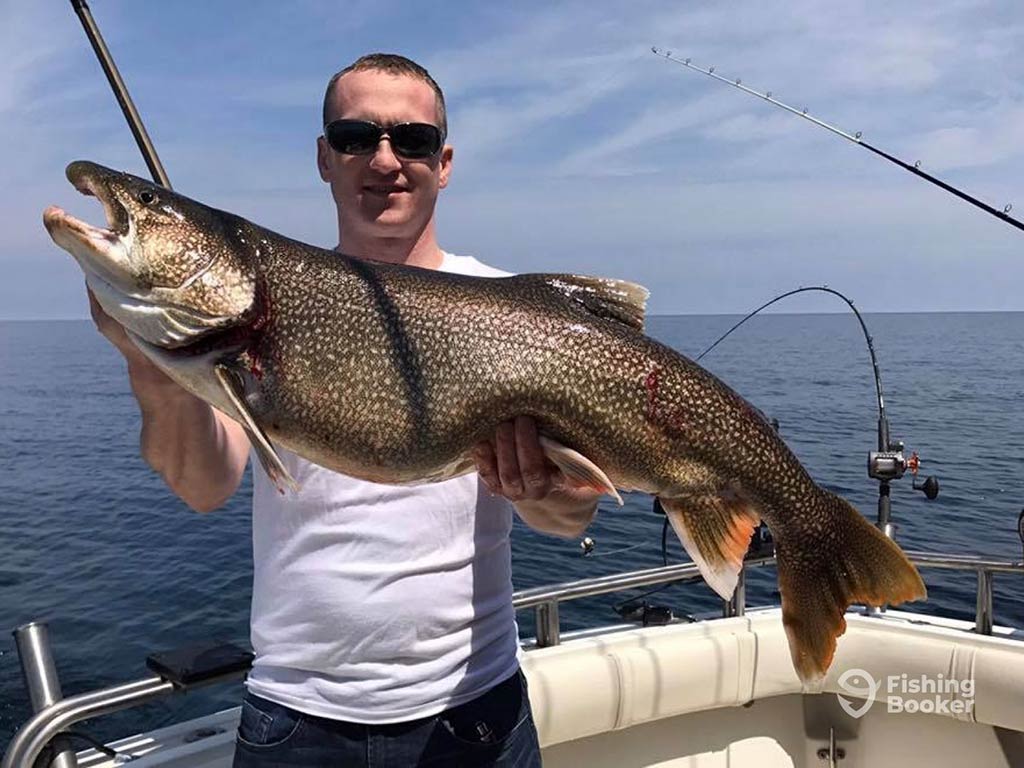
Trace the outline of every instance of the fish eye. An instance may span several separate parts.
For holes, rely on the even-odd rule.
[[[145,190],[140,191],[137,197],[139,201],[145,205],[150,205],[157,201],[157,197],[152,191],[143,189]]]

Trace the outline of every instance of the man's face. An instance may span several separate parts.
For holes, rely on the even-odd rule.
[[[432,218],[438,191],[446,186],[451,168],[452,148],[447,145],[435,157],[415,160],[402,158],[394,153],[389,139],[383,137],[372,155],[347,155],[334,151],[322,136],[318,138],[318,165],[322,179],[330,184],[338,210],[343,238],[355,240],[366,238],[417,238]],[[348,72],[336,84],[333,95],[331,119],[358,119],[371,121],[385,127],[405,121],[438,124],[435,94],[429,84],[414,77],[371,70]]]

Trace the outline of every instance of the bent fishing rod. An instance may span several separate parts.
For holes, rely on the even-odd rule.
[[[987,213],[1024,232],[1024,223],[1010,216],[1011,204],[1007,204],[1001,211],[946,182],[920,169],[920,162],[908,163],[865,141],[860,131],[851,134],[839,128],[809,114],[807,109],[797,109],[773,97],[771,91],[760,92],[743,84],[740,78],[730,79],[717,74],[714,66],[704,68],[693,64],[691,58],[679,59],[670,52],[655,46],[650,49],[654,54],[749,94],[806,120],[870,151],[875,154],[953,195],[979,208]]]
[[[929,477],[919,486],[917,478],[920,460],[916,451],[908,457],[904,456],[904,443],[898,440],[893,441],[890,436],[890,426],[886,413],[879,366],[874,347],[873,338],[860,311],[848,296],[826,285],[800,286],[780,294],[762,304],[739,320],[693,359],[698,362],[750,319],[774,304],[794,295],[810,292],[818,292],[832,295],[843,301],[857,318],[869,352],[874,378],[878,411],[877,428],[878,450],[869,452],[867,467],[869,476],[879,482],[878,514],[877,527],[891,539],[893,532],[891,521],[890,482],[904,476],[908,469],[912,475],[912,488],[922,492],[930,500],[934,500],[939,494],[939,483],[935,477]]]

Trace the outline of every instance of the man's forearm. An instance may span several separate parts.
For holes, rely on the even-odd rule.
[[[531,527],[542,532],[568,538],[573,538],[582,534],[594,518],[597,508],[597,502],[590,493],[582,497],[571,490],[554,490],[542,500],[522,500],[514,503],[521,518]]]
[[[248,455],[248,443],[240,427],[216,411],[205,402],[187,392],[167,377],[145,366],[128,364],[129,378],[142,414],[141,453],[145,461],[158,472],[172,491],[196,511],[209,511],[223,504],[237,489]]]

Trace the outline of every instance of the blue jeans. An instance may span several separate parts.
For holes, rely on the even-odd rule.
[[[357,766],[367,768],[491,768],[541,768],[539,745],[523,675],[518,672],[478,698],[431,717],[402,723],[382,725],[367,725],[312,716],[248,693],[243,700],[233,768],[254,768],[289,767],[316,768]]]

